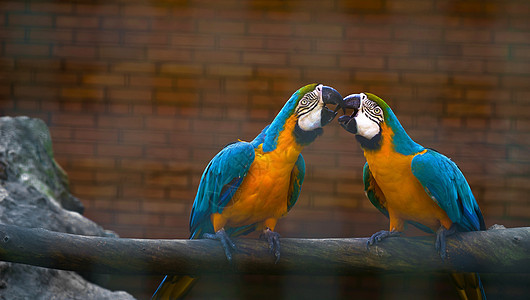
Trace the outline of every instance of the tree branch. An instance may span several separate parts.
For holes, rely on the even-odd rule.
[[[225,272],[253,274],[283,274],[288,273],[330,275],[349,275],[367,272],[439,272],[454,271],[508,273],[530,273],[530,227],[460,233],[448,238],[448,259],[443,262],[434,247],[434,237],[390,238],[366,250],[366,238],[295,239],[291,238],[281,238],[282,247],[281,258],[278,264],[274,264],[274,256],[268,252],[267,242],[251,239],[235,239],[238,249],[234,256],[233,264],[229,264],[219,243],[211,240],[162,240],[111,238],[83,236],[54,232],[42,229],[30,229],[16,226],[0,224],[0,260],[51,268],[86,272],[140,274],[199,274]]]

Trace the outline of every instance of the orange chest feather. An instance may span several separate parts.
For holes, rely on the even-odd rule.
[[[445,213],[428,195],[421,184],[413,174],[411,166],[412,160],[416,155],[422,155],[427,150],[411,155],[404,155],[397,152],[393,149],[392,140],[392,130],[388,127],[383,125],[383,134],[381,144],[381,149],[374,151],[365,151],[365,155],[372,175],[383,193],[386,202],[382,203],[386,208],[390,214],[402,219],[418,221],[430,227],[434,227],[438,226],[437,220],[444,217]]]
[[[270,218],[278,219],[287,212],[287,200],[290,183],[290,177],[294,166],[302,147],[296,143],[292,134],[295,120],[290,120],[286,123],[285,128],[278,138],[278,145],[276,149],[270,152],[264,153],[261,147],[257,148],[255,159],[237,192],[224,209],[222,215],[228,220],[228,224],[232,226],[241,226],[263,221]]]

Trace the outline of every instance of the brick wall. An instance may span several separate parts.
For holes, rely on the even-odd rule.
[[[51,129],[56,158],[69,174],[72,192],[86,204],[86,216],[126,237],[165,238],[187,238],[188,217],[200,176],[207,163],[224,145],[237,139],[250,140],[271,120],[294,91],[307,83],[320,82],[336,87],[343,95],[367,90],[387,100],[411,136],[425,146],[436,148],[453,159],[466,175],[484,213],[487,225],[526,226],[530,220],[529,189],[530,99],[530,4],[526,1],[436,1],[432,0],[388,1],[281,1],[277,0],[179,1],[7,1],[0,2],[0,112],[4,115],[27,115],[44,119]],[[287,237],[327,237],[366,236],[389,225],[386,219],[363,197],[361,172],[365,160],[353,137],[334,123],[326,127],[324,135],[304,150],[308,174],[298,204],[276,229]],[[356,288],[371,288],[359,282]]]

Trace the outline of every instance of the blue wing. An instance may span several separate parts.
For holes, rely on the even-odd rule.
[[[219,152],[210,162],[203,173],[192,209],[190,217],[190,224],[191,238],[197,238],[206,232],[213,233],[213,226],[209,218],[212,213],[221,213],[240,185],[247,173],[255,157],[254,147],[251,143],[245,142],[236,142],[228,145]]]
[[[467,182],[464,176],[455,163],[445,156],[433,150],[428,149],[426,153],[416,155],[413,159],[411,165],[412,171],[430,197],[447,213],[449,218],[460,227],[461,230],[468,231],[484,230],[485,226],[482,214]]]
[[[305,176],[305,162],[303,157],[300,153],[291,173],[289,190],[288,192],[287,205],[288,211],[294,206],[300,194],[302,184],[304,180]]]

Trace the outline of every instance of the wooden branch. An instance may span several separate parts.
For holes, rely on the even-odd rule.
[[[0,260],[51,268],[86,272],[138,274],[199,274],[223,272],[254,274],[283,274],[288,273],[330,275],[349,275],[367,272],[436,272],[455,271],[509,273],[530,273],[530,227],[463,233],[448,237],[448,258],[444,263],[434,248],[434,237],[390,238],[367,250],[365,238],[296,239],[292,238],[281,238],[281,259],[276,265],[265,241],[251,239],[235,239],[238,249],[234,256],[233,264],[229,264],[219,243],[211,240],[160,240],[113,238],[82,236],[0,224]]]

